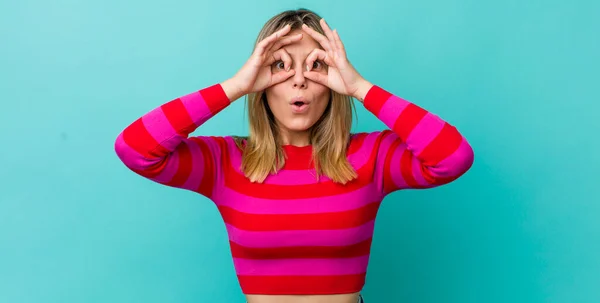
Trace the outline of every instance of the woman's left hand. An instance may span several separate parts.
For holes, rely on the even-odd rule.
[[[328,67],[326,75],[315,71],[304,71],[304,76],[311,80],[326,86],[340,94],[352,96],[362,101],[366,92],[372,85],[362,77],[350,63],[347,58],[344,46],[336,30],[332,31],[323,18],[320,22],[326,37],[305,24],[302,25],[302,30],[308,34],[321,45],[324,49],[314,49],[309,55],[306,60],[307,65],[306,68],[312,67],[314,62],[318,59],[323,61]]]

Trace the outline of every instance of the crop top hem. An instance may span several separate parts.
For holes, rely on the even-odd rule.
[[[237,275],[243,294],[249,294],[276,295],[315,295],[346,294],[360,292],[365,285],[366,273],[340,275],[310,276],[253,276]]]

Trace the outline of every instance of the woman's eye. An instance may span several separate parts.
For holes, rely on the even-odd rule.
[[[276,64],[276,68],[280,69],[284,69],[285,65],[283,61],[277,61]]]
[[[324,63],[319,60],[315,60],[317,61],[314,61],[313,65],[313,69],[323,68],[325,65]]]
[[[315,60],[313,63],[313,65],[312,69],[317,69],[322,68],[326,65],[324,63],[319,60]],[[286,69],[285,68],[285,64],[283,61],[279,60],[274,63],[275,68],[282,70]]]

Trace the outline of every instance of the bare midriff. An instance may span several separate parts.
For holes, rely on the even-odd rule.
[[[246,299],[248,303],[357,303],[359,296],[359,292],[354,293],[346,294],[317,295],[250,295],[246,295]]]

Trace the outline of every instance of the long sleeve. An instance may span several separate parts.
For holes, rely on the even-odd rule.
[[[223,146],[219,137],[209,136],[202,136],[188,137],[191,132],[229,105],[230,101],[220,85],[216,84],[170,101],[152,110],[136,120],[122,131],[116,139],[114,148],[121,161],[134,172],[153,181],[169,186],[191,190],[210,198],[218,182],[220,159]]]
[[[474,159],[474,152],[469,143],[457,129],[439,117],[410,102],[392,94],[378,86],[374,84],[365,96],[364,107],[391,129],[381,131],[378,146],[375,174],[374,178],[383,195],[402,189],[417,189],[430,188],[449,183],[462,175],[472,166]]]

